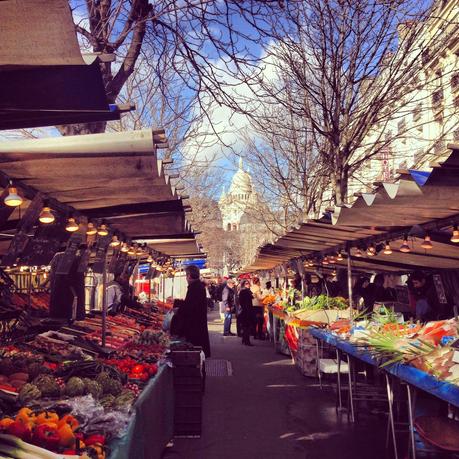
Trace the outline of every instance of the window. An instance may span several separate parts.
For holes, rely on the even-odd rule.
[[[444,119],[443,118],[443,111],[441,108],[440,110],[436,110],[434,113],[434,120],[440,124],[442,124]]]
[[[457,73],[455,73],[451,78],[450,85],[451,83],[451,90],[454,92],[458,90],[459,88],[459,72]]]
[[[455,141],[459,141],[459,129],[457,129],[453,131],[453,140]]]
[[[443,101],[443,90],[441,89],[439,89],[432,93],[432,104],[434,107],[438,107]]]
[[[427,65],[429,63],[430,57],[430,52],[429,48],[426,48],[426,49],[422,51],[421,60],[423,65]]]
[[[419,104],[414,108],[413,113],[413,122],[418,122],[421,120],[422,108],[422,104]]]
[[[424,156],[424,150],[420,149],[421,150],[417,150],[414,156],[414,164],[416,165],[421,161]]]
[[[445,149],[445,143],[442,141],[436,141],[433,146],[433,150],[435,154],[439,154],[443,152]]]
[[[397,126],[398,128],[398,134],[403,134],[406,130],[406,123],[404,119],[400,120],[402,121],[399,121]]]

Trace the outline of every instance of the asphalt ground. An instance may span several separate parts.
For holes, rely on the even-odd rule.
[[[335,396],[331,385],[321,390],[315,379],[302,376],[289,358],[275,353],[272,344],[267,341],[252,340],[254,347],[243,346],[239,337],[222,337],[223,324],[217,314],[212,312],[209,316],[209,330],[211,338],[212,358],[230,360],[233,370],[233,376],[208,376],[203,405],[203,423],[201,439],[174,439],[173,446],[168,448],[163,455],[164,459],[370,459],[391,457],[385,449],[387,420],[382,416],[369,416],[354,425],[350,424],[345,413],[338,414],[335,409]]]

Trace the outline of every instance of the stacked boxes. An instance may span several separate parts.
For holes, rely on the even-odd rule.
[[[297,352],[295,356],[295,362],[297,366],[300,371],[304,376],[315,377],[317,376],[317,354],[316,345],[314,337],[310,334],[308,329],[298,328],[298,348]]]
[[[173,351],[171,354],[173,365],[175,401],[174,426],[174,430],[175,436],[188,437],[200,437],[201,433],[202,419],[203,374],[203,369],[201,363],[201,348],[194,348],[193,350],[179,351]]]

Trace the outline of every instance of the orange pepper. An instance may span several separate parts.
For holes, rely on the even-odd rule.
[[[70,414],[66,414],[58,423],[59,428],[65,424],[69,425],[74,432],[79,426],[79,423],[77,419],[71,415]]]
[[[60,437],[60,441],[59,442],[60,446],[68,448],[70,447],[74,447],[75,443],[75,436],[73,431],[69,424],[65,423],[59,427],[58,432]]]
[[[0,420],[0,428],[5,429],[6,429],[12,424],[16,421],[15,420],[7,417]]]
[[[59,417],[57,413],[50,411],[44,411],[37,415],[36,419],[36,423],[38,424],[42,424],[46,423],[47,424],[51,423],[57,425],[59,421]]]
[[[26,424],[29,423],[35,423],[36,419],[36,417],[34,413],[31,409],[24,407],[19,410],[17,415],[15,419],[22,422]]]

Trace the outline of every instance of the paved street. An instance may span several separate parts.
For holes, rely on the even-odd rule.
[[[256,345],[252,348],[244,347],[238,337],[221,337],[222,326],[215,313],[209,317],[213,358],[231,360],[234,376],[208,377],[204,401],[203,416],[203,433],[201,439],[176,439],[174,445],[164,454],[165,459],[324,459],[330,458],[351,459],[384,458],[385,422],[376,420],[360,424],[352,429],[344,415],[341,423],[335,414],[334,394],[329,390],[321,391],[314,380],[302,376],[288,358],[275,353],[270,342],[252,341]]]

